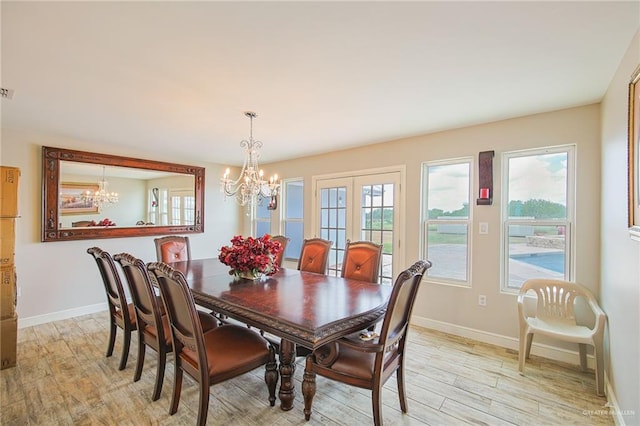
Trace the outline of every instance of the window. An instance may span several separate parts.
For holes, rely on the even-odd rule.
[[[185,224],[190,225],[194,225],[195,211],[195,198],[192,190],[169,190],[170,210],[170,224],[173,225]]]
[[[436,281],[460,285],[469,285],[470,243],[471,215],[470,209],[471,179],[472,159],[461,159],[448,161],[426,163],[423,167],[424,208],[423,213],[423,236],[425,257],[433,263],[433,267],[427,270],[427,275]]]
[[[260,237],[266,234],[271,234],[271,210],[268,209],[268,199],[264,198],[260,198],[257,202],[255,206],[255,214],[254,218],[255,234],[256,237]]]
[[[168,217],[169,205],[168,189],[162,189],[154,188],[148,191],[148,203],[149,209],[147,222],[156,225],[162,225],[164,226],[169,225]]]
[[[284,208],[282,214],[282,228],[285,236],[290,239],[285,250],[285,259],[297,260],[300,254],[304,235],[303,222],[304,188],[302,179],[296,179],[294,180],[284,180],[284,190],[283,194]]]
[[[572,257],[571,236],[574,220],[574,146],[562,146],[559,147],[504,153],[502,162],[504,195],[502,199],[503,234],[503,272],[502,277],[503,289],[509,291],[517,291],[528,278],[538,278],[571,279],[571,261]]]
[[[148,204],[149,208],[147,221],[149,224],[162,225],[193,225],[195,216],[195,198],[193,190],[187,189],[178,189],[154,188],[148,191]]]

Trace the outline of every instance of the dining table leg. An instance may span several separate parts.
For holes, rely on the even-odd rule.
[[[315,395],[316,389],[316,374],[313,370],[312,363],[312,355],[308,355],[306,359],[302,385],[302,390],[304,401],[304,410],[305,420],[309,421],[311,414],[312,402]]]
[[[292,409],[295,396],[295,392],[293,380],[293,376],[295,369],[295,354],[296,352],[295,343],[282,339],[281,340],[279,357],[280,363],[279,369],[281,382],[278,396],[281,402],[281,408],[284,412]]]

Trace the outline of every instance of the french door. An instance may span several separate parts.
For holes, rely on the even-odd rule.
[[[328,274],[338,276],[341,270],[346,240],[357,241],[361,240],[372,241],[383,246],[379,282],[385,284],[393,284],[394,271],[398,270],[400,237],[400,192],[401,172],[389,172],[336,178],[319,179],[315,180],[315,228],[319,237],[333,241],[328,264]]]

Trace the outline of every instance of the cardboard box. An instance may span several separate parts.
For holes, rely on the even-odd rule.
[[[14,316],[16,312],[17,295],[16,291],[17,287],[17,281],[16,271],[14,266],[9,266],[5,267],[0,267],[0,319],[6,319]]]
[[[11,318],[0,320],[0,369],[12,367],[16,365],[17,351],[17,315]]]
[[[0,217],[12,217],[14,218],[18,216],[18,182],[20,175],[20,169],[15,167],[0,166]]]
[[[0,218],[0,266],[13,266],[15,263],[15,219],[11,218]]]

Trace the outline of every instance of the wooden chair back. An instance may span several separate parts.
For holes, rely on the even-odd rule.
[[[431,262],[424,260],[420,260],[415,263],[408,269],[402,272],[396,279],[387,307],[380,334],[380,342],[384,347],[386,352],[381,354],[380,359],[376,359],[376,370],[382,372],[389,368],[389,356],[394,357],[401,357],[404,353],[404,347],[410,318],[413,310],[414,304],[422,278],[428,268],[431,267]],[[386,365],[382,365],[383,356],[387,359]]]
[[[136,320],[134,307],[128,303],[126,297],[120,276],[112,256],[107,252],[97,247],[91,247],[87,251],[94,259],[98,267],[103,283],[107,298],[111,325],[109,341],[107,352],[107,358],[112,355],[115,340],[116,326],[121,328],[124,332],[124,343],[119,370],[125,369],[128,356],[131,331],[136,330]]]
[[[397,277],[389,300],[379,336],[369,341],[363,341],[358,334],[346,337],[323,346],[307,357],[303,382],[304,410],[306,420],[310,419],[312,402],[315,391],[315,373],[319,374],[330,379],[372,391],[373,419],[376,426],[382,425],[381,403],[382,387],[394,372],[397,376],[398,395],[402,412],[407,412],[407,403],[404,385],[404,367],[406,347],[406,338],[409,327],[409,321],[422,277],[431,265],[429,261],[419,260]]]
[[[155,278],[161,293],[169,320],[174,349],[174,354],[177,362],[182,358],[182,352],[185,347],[197,353],[197,366],[178,362],[185,371],[194,378],[201,377],[204,384],[208,388],[207,362],[204,348],[203,331],[198,316],[194,301],[185,278],[182,273],[161,262],[153,262],[148,265],[149,270]]]
[[[189,237],[185,236],[166,236],[154,239],[155,247],[156,247],[157,261],[167,263],[190,260],[191,258]]]
[[[347,239],[341,271],[341,277],[369,282],[378,282],[382,252],[382,245],[367,241],[363,241],[351,242]]]
[[[288,243],[290,240],[289,238],[283,235],[278,235],[274,236],[271,236],[271,240],[278,241],[282,247],[281,251],[276,258],[276,263],[280,268],[282,265],[282,263],[285,255],[285,251]]]
[[[127,253],[122,253],[114,255],[114,260],[120,264],[129,287],[137,318],[138,340],[138,356],[136,370],[134,374],[134,381],[138,381],[141,375],[145,357],[145,345],[151,346],[158,354],[158,366],[154,391],[152,400],[158,400],[162,389],[166,360],[166,354],[172,350],[172,341],[170,335],[165,335],[165,327],[163,319],[164,306],[157,296],[145,263],[141,260]]]
[[[314,238],[310,239],[305,239],[302,246],[297,269],[303,271],[324,274],[326,273],[328,260],[331,246],[332,246],[333,242],[319,238]]]
[[[272,407],[275,403],[275,390],[278,377],[274,348],[260,335],[244,326],[234,325],[224,325],[208,331],[204,334],[190,289],[183,274],[162,262],[154,262],[147,266],[157,281],[166,309],[169,320],[174,349],[174,388],[169,414],[174,414],[177,410],[181,391],[183,370],[199,383],[200,400],[197,425],[205,426],[207,417],[210,386],[248,372],[261,365],[266,365],[265,380],[269,393],[269,402]]]
[[[135,307],[139,324],[145,326],[152,326],[160,329],[159,332],[162,333],[161,326],[162,324],[161,319],[164,309],[156,294],[145,264],[142,260],[135,257],[127,253],[121,253],[114,256],[114,260],[120,264],[129,287],[133,303]]]
[[[80,221],[72,222],[72,227],[86,227],[91,225],[92,221],[84,220],[82,221]]]
[[[127,304],[124,289],[118,272],[116,266],[110,253],[104,251],[97,247],[88,248],[87,252],[94,257],[103,281],[107,296],[110,310],[121,310],[126,311],[126,306]],[[123,315],[127,315],[125,312]]]

